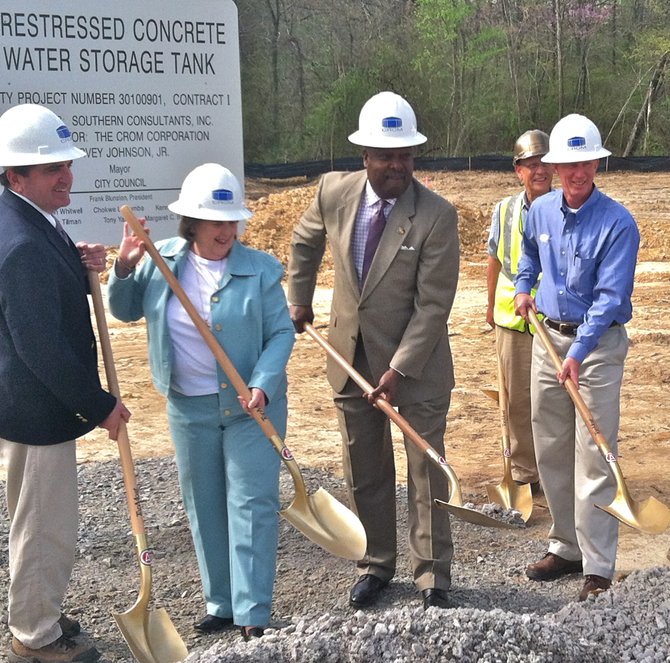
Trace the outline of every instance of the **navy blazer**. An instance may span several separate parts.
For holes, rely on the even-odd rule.
[[[39,445],[60,443],[83,435],[101,423],[113,410],[117,399],[102,389],[98,373],[96,346],[87,296],[88,286],[86,273],[75,246],[66,243],[41,213],[9,190],[5,190],[0,197],[0,437],[15,442]]]

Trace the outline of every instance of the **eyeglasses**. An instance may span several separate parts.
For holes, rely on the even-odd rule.
[[[543,168],[550,168],[550,164],[545,163],[538,159],[537,161],[530,161],[526,160],[518,162],[517,165],[528,169],[533,172],[537,170],[542,167]]]

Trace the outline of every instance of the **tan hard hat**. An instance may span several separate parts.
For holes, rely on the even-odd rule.
[[[549,136],[541,130],[534,129],[524,132],[517,140],[514,147],[513,164],[516,165],[518,161],[535,156],[543,156],[549,152]]]

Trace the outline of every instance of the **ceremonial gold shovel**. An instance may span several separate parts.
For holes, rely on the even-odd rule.
[[[135,604],[127,612],[113,615],[131,652],[140,663],[176,663],[186,658],[188,654],[187,649],[164,608],[150,609],[152,578],[151,568],[152,552],[148,546],[129,440],[125,422],[121,421],[117,440],[132,531],[135,540],[140,572],[140,592]],[[109,391],[120,400],[120,390],[115,367],[98,274],[88,271],[88,277]]]
[[[516,485],[511,472],[511,450],[508,413],[507,389],[500,357],[496,351],[497,360],[498,392],[493,392],[498,405],[501,424],[501,435],[503,466],[503,476],[501,482],[497,485],[487,485],[487,493],[489,501],[500,504],[507,509],[514,509],[519,511],[523,520],[527,521],[532,513],[533,501],[530,484]]]
[[[254,408],[252,415],[287,467],[293,480],[296,494],[291,504],[279,513],[309,539],[332,554],[351,560],[363,559],[367,546],[367,538],[361,522],[355,514],[321,487],[312,495],[308,495],[301,472],[293,456],[262,409]],[[121,214],[144,244],[147,251],[175,294],[240,396],[248,402],[251,398],[250,391],[210,329],[201,317],[158,251],[130,207],[125,205],[120,208]]]
[[[639,503],[631,498],[616,457],[612,452],[605,437],[600,430],[574,382],[568,378],[564,385],[598,448],[605,459],[616,480],[617,490],[614,500],[608,505],[595,505],[630,526],[650,534],[657,534],[665,531],[670,523],[670,508],[652,496]],[[562,362],[545,328],[533,310],[529,309],[529,320],[536,328],[536,332],[551,358],[557,371],[561,370]]]
[[[481,512],[464,507],[460,485],[457,476],[444,457],[440,456],[384,398],[377,398],[375,405],[395,423],[401,430],[446,476],[449,486],[449,502],[435,499],[435,503],[439,507],[447,510],[455,516],[465,521],[483,526],[501,528],[515,528],[516,526],[491,517]],[[311,324],[305,324],[305,330],[338,364],[356,383],[367,394],[372,392],[373,388],[328,342]]]

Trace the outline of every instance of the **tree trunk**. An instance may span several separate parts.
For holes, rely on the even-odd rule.
[[[518,42],[518,36],[515,32],[515,27],[517,22],[512,14],[512,8],[509,0],[501,0],[501,8],[504,20],[506,24],[506,36],[508,56],[508,65],[512,84],[514,92],[516,122],[517,120],[516,132],[520,132],[520,125],[522,121],[522,107],[520,95],[517,56],[518,50],[517,46]]]
[[[279,89],[280,85],[279,64],[279,49],[281,10],[279,1],[275,0],[266,0],[267,6],[271,16],[272,20],[271,51],[272,73],[271,105],[273,110],[271,119],[272,127],[273,142],[277,140],[279,133]]]
[[[652,103],[656,100],[663,82],[664,75],[670,56],[670,51],[666,51],[661,57],[656,66],[648,87],[646,95],[628,139],[626,146],[622,155],[624,157],[631,156],[637,148],[642,130],[649,131],[649,120],[651,112]]]
[[[557,102],[558,118],[563,117],[563,68],[562,39],[561,0],[553,0],[553,4],[555,27],[555,57],[556,67],[557,89]]]

